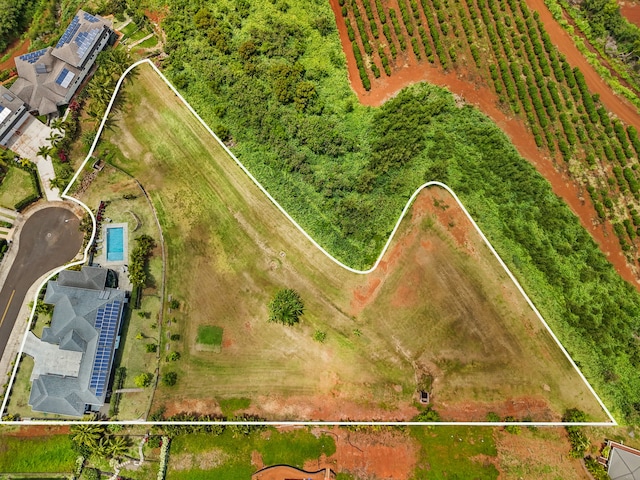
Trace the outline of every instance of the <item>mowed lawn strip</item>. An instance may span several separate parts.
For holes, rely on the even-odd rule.
[[[174,318],[181,334],[180,345],[173,342],[170,348],[182,350],[183,359],[175,364],[180,376],[177,387],[159,389],[155,406],[167,404],[179,411],[181,403],[190,399],[212,399],[207,408],[215,409],[214,397],[239,396],[250,398],[257,413],[274,418],[306,419],[310,416],[355,415],[336,408],[324,412],[325,400],[360,406],[362,418],[406,418],[412,416],[417,373],[425,369],[440,376],[440,396],[458,402],[495,402],[517,396],[533,396],[550,402],[549,410],[541,420],[558,419],[565,409],[580,404],[591,416],[605,419],[597,404],[508,279],[475,232],[468,232],[477,254],[468,254],[449,239],[451,227],[423,228],[419,211],[405,222],[380,270],[372,276],[355,275],[335,265],[317,250],[276,209],[146,64],[127,88],[128,107],[118,120],[121,128],[107,137],[123,151],[119,166],[137,177],[150,193],[163,226],[169,254],[168,293],[185,302]],[[306,305],[301,325],[291,328],[267,323],[267,303],[278,288],[296,288]],[[420,250],[417,233],[439,241],[440,269],[466,281],[464,295],[449,285],[441,272],[428,267],[434,256]],[[225,330],[221,353],[197,352],[198,326],[214,324]],[[411,305],[404,304],[400,286],[407,283],[420,294]],[[405,282],[400,281],[411,265],[411,254],[423,262]],[[316,329],[328,332],[325,343],[312,341]],[[558,387],[567,381],[576,388],[563,395]],[[529,371],[533,354],[541,368]],[[465,359],[470,344],[463,339],[472,340],[471,361]],[[420,291],[426,283],[436,289],[431,292]],[[447,200],[451,211],[458,209],[451,199]],[[370,297],[358,308],[358,297]],[[459,379],[451,389],[448,378]],[[550,395],[543,386],[551,385]]]

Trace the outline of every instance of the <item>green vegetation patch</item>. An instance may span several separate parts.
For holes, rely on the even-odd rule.
[[[223,328],[217,326],[205,325],[201,325],[198,329],[197,339],[197,343],[201,345],[213,348],[219,349],[222,345],[223,332]]]
[[[268,439],[259,446],[258,449],[262,455],[265,465],[285,464],[294,466],[302,469],[306,460],[319,458],[323,453],[328,457],[335,453],[336,447],[333,437],[323,434],[317,437],[312,434],[307,430],[298,430],[293,432],[272,432]]]
[[[480,456],[497,457],[497,451],[491,428],[467,427],[444,427],[430,428],[411,427],[410,432],[411,436],[417,440],[420,445],[419,459],[414,478],[444,479],[449,478],[471,478],[481,480],[497,479],[499,474],[494,464],[483,460]]]
[[[23,437],[3,436],[0,448],[0,472],[9,473],[41,473],[48,472],[57,473],[72,472],[76,456],[71,447],[71,441],[67,435],[55,435],[42,437]]]
[[[138,44],[135,48],[139,49],[143,49],[155,47],[158,43],[158,39],[155,35],[151,37]]]
[[[230,398],[220,399],[218,402],[224,416],[227,417],[231,417],[238,411],[247,409],[251,404],[251,400],[247,398],[241,398],[237,397],[235,398]]]
[[[28,171],[15,167],[10,167],[4,179],[0,185],[0,206],[7,208],[13,209],[15,205],[24,199],[38,193],[34,187],[31,175]]]
[[[286,464],[302,468],[305,461],[317,459],[323,454],[332,455],[336,449],[335,442],[332,437],[325,435],[315,436],[307,429],[290,432],[279,432],[271,428],[263,432],[255,432],[247,436],[235,436],[229,428],[219,436],[196,434],[178,436],[172,441],[171,454],[171,461],[169,465],[168,478],[175,480],[211,479],[228,479],[249,478],[255,470],[251,463],[251,455],[254,450],[261,454],[265,465]],[[202,465],[212,465],[208,468],[202,468]],[[192,462],[196,457],[198,462]]]

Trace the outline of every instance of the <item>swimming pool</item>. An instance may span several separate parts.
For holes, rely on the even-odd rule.
[[[124,261],[124,227],[106,227],[106,253],[107,261]]]

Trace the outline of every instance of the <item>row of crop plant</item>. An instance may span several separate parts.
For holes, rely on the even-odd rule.
[[[463,65],[458,59],[465,58],[464,69],[482,78],[486,85],[494,90],[503,108],[522,119],[540,149],[559,161],[558,166],[582,185],[590,195],[600,221],[611,222],[623,248],[634,261],[638,253],[638,226],[634,220],[640,212],[638,155],[640,144],[636,130],[611,117],[596,95],[591,94],[581,70],[571,66],[551,40],[538,14],[529,10],[525,0],[398,0],[392,3],[387,0],[339,0],[363,86],[370,90],[372,80],[383,75],[390,76],[409,58],[431,63],[444,69],[456,69]]]

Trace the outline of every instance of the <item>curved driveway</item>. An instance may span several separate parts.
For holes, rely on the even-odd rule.
[[[0,291],[0,359],[3,355],[8,340],[28,290],[36,280],[46,273],[64,264],[74,258],[82,246],[83,236],[79,230],[79,220],[69,209],[60,207],[50,207],[38,211],[28,218],[22,227],[19,237],[18,251],[12,266]]]

